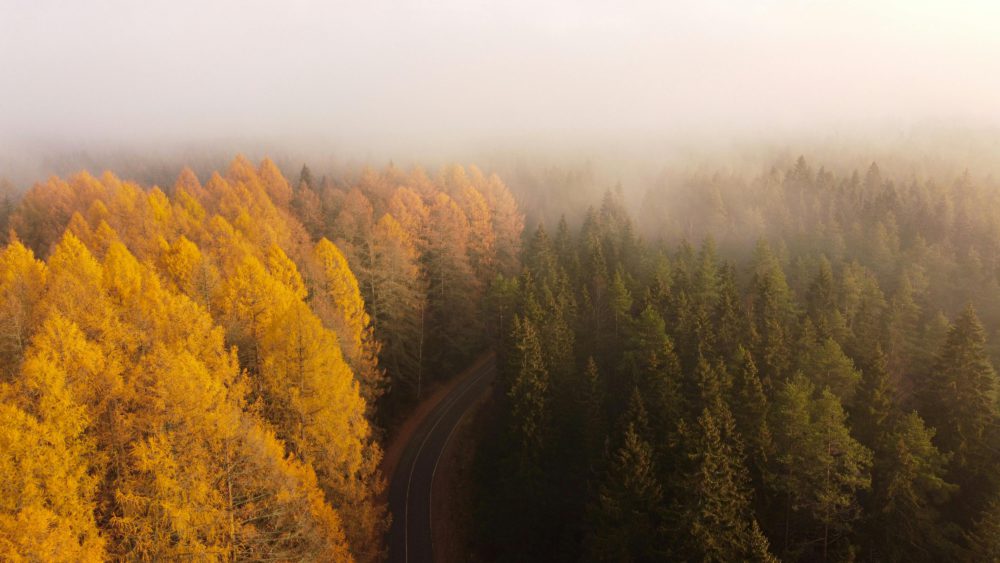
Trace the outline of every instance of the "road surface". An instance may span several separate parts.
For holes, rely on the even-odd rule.
[[[389,561],[403,563],[431,563],[433,559],[431,527],[432,523],[431,500],[433,478],[439,461],[451,436],[464,415],[476,402],[488,388],[496,374],[495,361],[491,360],[481,365],[453,389],[426,417],[407,445],[392,477],[389,494],[389,508],[392,514],[392,523],[389,535]]]

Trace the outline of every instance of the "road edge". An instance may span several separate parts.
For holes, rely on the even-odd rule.
[[[484,352],[464,370],[440,386],[417,406],[399,427],[395,434],[387,440],[384,447],[382,460],[379,466],[380,473],[386,481],[387,485],[379,496],[378,501],[382,503],[387,503],[391,481],[393,477],[407,445],[424,421],[447,396],[460,384],[468,379],[495,356],[493,349]]]

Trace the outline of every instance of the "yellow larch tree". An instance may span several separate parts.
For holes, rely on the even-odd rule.
[[[205,259],[198,246],[182,234],[172,244],[160,238],[160,253],[158,263],[158,270],[164,274],[164,278],[174,289],[193,298],[197,295],[195,288],[196,271]]]
[[[82,333],[71,322],[54,313],[44,323],[32,342],[17,378],[12,384],[0,386],[0,487],[0,557],[6,560],[98,561],[103,560],[105,540],[99,532],[95,519],[95,495],[101,459],[94,439],[89,432],[91,417],[88,407],[80,399],[81,392],[94,383],[93,378],[104,364],[100,349],[87,343]]]
[[[103,261],[104,290],[117,315],[140,340],[127,366],[129,390],[125,395],[127,406],[116,429],[131,446],[114,472],[111,526],[117,556],[142,559],[210,558],[350,559],[338,515],[323,499],[310,470],[284,458],[281,448],[259,425],[254,414],[247,412],[235,354],[225,351],[223,334],[206,312],[187,297],[168,292],[149,268],[139,263],[121,244],[114,244]]]
[[[216,174],[203,187],[191,170],[183,170],[169,197],[158,188],[147,190],[106,173],[98,179],[85,173],[35,186],[15,216],[35,249],[52,253],[44,265],[16,240],[0,253],[0,336],[11,382],[54,381],[42,394],[8,384],[0,402],[10,415],[4,437],[62,432],[82,453],[49,439],[47,463],[62,456],[70,469],[56,475],[89,475],[92,480],[77,487],[81,501],[103,535],[88,544],[78,532],[76,543],[101,557],[164,559],[175,558],[369,560],[380,558],[386,513],[373,501],[383,485],[376,469],[381,455],[365,416],[366,406],[358,381],[377,371],[377,349],[356,278],[338,251],[330,290],[342,301],[328,317],[342,320],[325,326],[312,309],[299,268],[321,263],[281,199],[287,184],[270,161],[256,168],[239,156],[224,177]],[[5,514],[3,524],[37,531],[37,545],[60,545],[67,516],[44,506],[49,512]],[[371,228],[371,208],[358,195],[360,244],[379,247]],[[0,454],[3,470],[31,475],[32,469]],[[64,413],[80,412],[80,423],[56,409],[25,401],[30,396],[53,406],[65,399]],[[416,191],[416,213],[423,231],[428,213]],[[11,556],[29,553],[4,538],[0,544]],[[416,268],[412,245],[401,247],[411,270]],[[90,557],[63,547],[71,560]]]
[[[245,256],[233,275],[228,278],[223,300],[223,312],[230,340],[238,345],[241,364],[250,369],[254,399],[260,401],[263,412],[293,453],[312,466],[329,501],[340,513],[352,552],[357,558],[366,560],[378,555],[381,535],[384,530],[384,510],[374,504],[374,499],[381,487],[377,466],[381,455],[365,416],[366,404],[360,393],[359,385],[343,355],[336,335],[324,326],[295,289],[279,281],[254,256]]]
[[[427,234],[430,218],[430,211],[419,194],[415,191],[406,187],[401,187],[395,191],[388,204],[389,212],[411,237],[418,251],[423,252],[426,245]]]
[[[490,209],[495,239],[497,267],[503,275],[510,277],[519,274],[521,240],[524,224],[524,217],[513,194],[496,174],[492,174],[480,184],[479,190],[483,195]]]
[[[258,169],[258,174],[269,197],[277,206],[283,209],[288,209],[292,198],[292,191],[289,184],[273,161],[268,158],[264,158],[261,162]]]
[[[366,561],[378,558],[381,552],[381,537],[385,530],[384,510],[374,504],[374,498],[383,486],[376,468],[382,456],[378,446],[371,441],[371,430],[365,416],[366,404],[361,396],[358,383],[342,356],[336,337],[303,302],[294,299],[289,306],[276,313],[260,344],[262,358],[260,375],[266,393],[265,410],[294,453],[312,465],[328,498],[341,514],[352,552],[357,559]]]
[[[420,398],[422,388],[424,333],[427,304],[427,283],[418,263],[420,257],[409,233],[389,214],[384,214],[373,230],[369,254],[370,262],[365,270],[368,277],[365,284],[375,333],[382,345],[380,358],[391,379],[397,399]]]
[[[291,291],[296,299],[305,300],[308,294],[305,284],[295,264],[281,248],[276,244],[271,246],[267,249],[266,258],[268,272],[280,283]]]
[[[16,370],[27,346],[29,338],[38,322],[37,308],[44,291],[47,271],[44,264],[35,258],[34,253],[18,241],[14,241],[0,252],[0,381],[10,378]]]
[[[204,197],[205,191],[194,171],[189,167],[184,167],[178,175],[173,188],[173,195],[175,198],[183,191],[189,197],[196,199]]]
[[[52,244],[59,239],[70,219],[72,213],[80,208],[77,195],[68,182],[54,176],[43,183],[37,183],[26,191],[10,221],[11,226],[25,244],[39,255],[44,255],[48,253]]]
[[[384,374],[378,366],[379,345],[375,339],[369,316],[356,278],[343,254],[333,243],[323,237],[314,247],[314,256],[319,265],[318,291],[315,300],[314,308],[338,337],[345,358],[359,380],[363,397],[371,408],[384,391]]]
[[[344,241],[355,248],[361,246],[368,237],[373,223],[373,205],[362,191],[355,187],[345,193],[339,211],[333,223],[333,229],[332,233],[335,240]]]
[[[430,215],[427,248],[423,258],[429,284],[429,342],[428,349],[437,351],[439,356],[436,360],[457,359],[470,351],[470,346],[480,334],[481,322],[476,308],[480,302],[482,287],[474,275],[469,261],[468,250],[470,234],[468,219],[452,198],[442,192],[436,195],[430,207]]]
[[[103,272],[99,263],[85,246],[72,233],[66,233],[58,244],[47,262],[49,274],[42,306],[44,313],[57,312],[75,322],[89,338],[96,339],[122,335],[115,328],[116,320],[113,316],[102,287]]]
[[[470,233],[468,248],[470,264],[480,282],[484,287],[492,281],[496,272],[496,256],[495,237],[492,213],[484,197],[473,185],[466,183],[460,187],[454,197],[456,202],[465,214],[468,220]]]
[[[7,561],[61,561],[72,562],[103,561],[105,557],[102,539],[94,522],[93,509],[88,498],[87,483],[80,476],[86,475],[77,455],[65,442],[76,438],[67,436],[5,400],[0,400],[0,559]],[[47,366],[30,369],[52,369]],[[85,486],[80,490],[81,480]]]

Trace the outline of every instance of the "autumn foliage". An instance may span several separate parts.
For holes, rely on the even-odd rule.
[[[435,184],[393,171],[363,175],[370,185],[345,189],[289,183],[271,160],[256,166],[238,156],[224,174],[214,173],[203,184],[191,170],[182,171],[172,189],[146,188],[104,172],[99,178],[83,171],[66,180],[53,178],[28,190],[10,217],[11,241],[0,252],[0,559],[91,561],[110,559],[175,560],[235,559],[368,561],[383,558],[382,536],[389,521],[377,499],[385,484],[377,468],[382,455],[373,421],[387,393],[408,396],[430,364],[431,323],[458,302],[474,303],[503,261],[493,240],[517,241],[517,234],[494,235],[495,216],[519,230],[519,215],[503,185],[477,174],[453,186],[454,199]],[[392,200],[407,214],[397,220],[390,212]],[[460,332],[452,327],[440,337],[452,339]]]

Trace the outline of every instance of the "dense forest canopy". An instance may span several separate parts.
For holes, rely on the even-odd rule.
[[[163,558],[381,560],[388,520],[379,465],[386,437],[431,388],[492,346],[502,370],[474,453],[474,552],[482,560],[794,560],[979,561],[998,554],[1000,506],[997,362],[1000,358],[1000,192],[991,180],[963,170],[950,177],[890,173],[873,161],[857,171],[798,158],[743,173],[733,171],[658,177],[640,192],[613,183],[581,213],[573,210],[599,183],[586,167],[567,175],[554,168],[522,171],[538,183],[513,185],[473,167],[358,169],[350,174],[316,173],[307,165],[284,175],[272,161],[235,158],[225,172],[200,175],[184,168],[170,187],[142,186],[109,173],[52,177],[21,194],[5,184],[0,214],[6,242],[0,257],[0,470],[5,484],[0,516],[0,554],[53,559]],[[563,205],[577,220],[551,217]]]
[[[625,562],[695,561],[1000,562],[1000,2],[733,0],[431,0],[148,0],[0,1],[0,562],[68,561]]]
[[[997,555],[1000,442],[996,363],[1000,191],[966,173],[941,181],[888,176],[875,162],[860,172],[837,175],[800,157],[789,166],[746,177],[735,174],[700,176],[645,194],[637,221],[628,213],[621,190],[610,189],[578,225],[539,223],[526,238],[522,274],[496,286],[497,298],[512,313],[501,332],[502,382],[497,396],[499,411],[478,454],[478,547],[491,558],[552,560],[884,560],[893,561],[990,560]]]
[[[516,274],[522,218],[513,199],[499,178],[452,165],[433,177],[419,169],[368,171],[354,184],[315,183],[306,167],[297,183],[291,185],[269,159],[256,166],[240,156],[223,172],[201,179],[185,168],[171,188],[143,187],[106,172],[98,178],[86,172],[37,184],[15,203],[5,199],[3,219],[9,241],[0,253],[0,478],[0,559],[82,560],[116,559],[381,560],[388,518],[382,499],[381,432],[420,397],[422,381],[442,378],[482,347],[487,328],[479,321],[483,293],[495,274]]]

